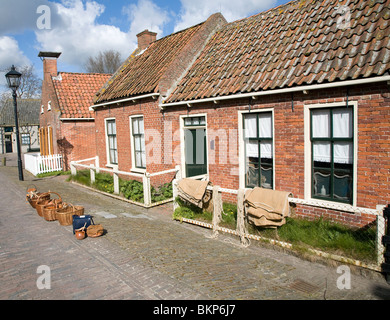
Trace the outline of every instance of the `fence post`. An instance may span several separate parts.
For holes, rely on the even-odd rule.
[[[173,201],[173,211],[175,211],[179,206],[180,205],[176,202],[176,198],[178,197],[178,191],[177,186],[178,180],[176,179],[175,178],[172,182]]]
[[[386,232],[385,228],[386,224],[385,219],[383,215],[383,210],[384,212],[385,206],[383,205],[377,205],[376,209],[377,209],[378,213],[376,221],[377,230],[376,233],[376,245],[377,261],[378,265],[381,265],[384,261],[384,257],[385,247],[383,244],[382,239]]]
[[[75,166],[73,161],[71,161],[70,164],[71,171],[71,175],[73,176],[77,175],[77,170]]]
[[[95,172],[93,168],[93,166],[91,163],[90,168],[91,166],[90,171],[90,177],[92,185],[94,182],[95,184]]]
[[[146,171],[143,177],[143,184],[144,202],[145,206],[150,206],[151,202],[151,193],[150,176]]]
[[[182,177],[181,172],[181,167],[180,165],[176,165],[175,167],[176,171],[176,178],[174,179],[178,180],[181,180]]]
[[[100,171],[100,167],[99,156],[96,156],[95,161],[96,173],[99,173]]]
[[[113,168],[113,176],[114,188],[114,192],[115,194],[119,194],[120,193],[119,182],[119,177],[117,171],[118,171],[118,167],[116,164]]]

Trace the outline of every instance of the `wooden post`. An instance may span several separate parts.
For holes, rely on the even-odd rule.
[[[151,190],[150,181],[150,177],[149,173],[145,173],[143,177],[143,184],[144,202],[145,206],[150,206],[151,202]]]
[[[71,161],[70,164],[71,171],[71,175],[73,176],[77,175],[77,170],[75,166],[73,161]]]
[[[92,184],[96,181],[95,176],[95,172],[93,168],[93,166],[91,163],[90,168],[91,166],[90,170],[90,174],[91,184]]]
[[[119,183],[119,177],[117,171],[118,171],[118,167],[116,164],[113,168],[114,172],[113,173],[114,189],[114,193],[117,194],[121,193],[120,192]]]
[[[385,205],[377,205],[376,209],[378,210],[378,213],[376,221],[377,226],[376,243],[377,261],[378,265],[380,265],[385,262],[384,258],[385,246],[383,245],[382,238],[386,234],[386,230],[385,228],[386,224],[385,219],[383,215],[383,210],[384,212]]]
[[[100,165],[99,156],[96,156],[95,161],[96,173],[99,173],[100,171]]]

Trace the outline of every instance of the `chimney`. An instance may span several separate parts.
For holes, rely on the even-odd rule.
[[[43,62],[44,81],[47,77],[49,77],[57,76],[57,60],[61,54],[62,53],[54,52],[41,52],[43,51],[39,52],[38,57],[40,57]]]
[[[143,50],[147,48],[152,42],[156,41],[156,39],[157,33],[152,32],[148,30],[145,30],[138,34],[137,33],[138,44],[138,48],[141,50]]]

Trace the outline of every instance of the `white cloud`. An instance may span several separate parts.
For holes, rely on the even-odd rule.
[[[88,0],[87,2],[79,0],[63,0],[62,3],[56,3],[56,16],[61,19],[61,23],[57,23],[57,26],[49,30],[37,30],[36,35],[38,43],[37,50],[54,51],[62,52],[61,61],[67,64],[74,65],[82,67],[89,56],[94,56],[100,51],[104,51],[110,49],[119,51],[122,55],[122,59],[126,59],[137,46],[137,41],[136,34],[146,29],[162,34],[163,27],[169,19],[168,14],[150,0],[139,0],[137,4],[132,4],[123,8],[122,13],[127,17],[129,24],[129,28],[126,33],[119,28],[111,25],[97,23],[97,19],[102,15],[105,9],[104,5]]]
[[[146,29],[157,33],[158,38],[162,37],[164,25],[166,25],[170,20],[168,12],[163,10],[150,0],[139,0],[137,4],[131,4],[123,8],[122,12],[127,15],[130,23],[129,31],[129,35],[133,38],[140,32]]]
[[[127,34],[123,32],[118,28],[114,26],[98,24],[96,20],[104,11],[105,7],[97,2],[87,1],[85,6],[81,0],[68,0],[61,3],[56,3],[56,8],[58,15],[62,20],[60,25],[49,30],[40,30],[36,31],[36,36],[39,43],[39,50],[50,51],[57,51],[62,52],[61,60],[67,64],[82,66],[88,57],[96,55],[99,51],[103,51],[109,49],[118,50],[125,58],[128,55],[132,44]]]
[[[234,21],[238,19],[244,18],[252,14],[259,13],[267,9],[274,7],[276,3],[276,0],[216,0],[181,0],[182,8],[179,16],[179,20],[175,26],[175,31],[181,30],[205,21],[209,16],[217,12],[221,12],[222,14],[228,22]]]
[[[32,64],[29,60],[20,49],[18,43],[14,38],[7,36],[0,36],[0,69],[9,69],[13,63],[16,66],[23,66]]]

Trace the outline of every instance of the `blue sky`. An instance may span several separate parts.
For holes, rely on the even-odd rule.
[[[136,47],[136,34],[146,29],[157,32],[159,38],[204,21],[212,14],[220,11],[229,22],[255,14],[288,2],[287,0],[113,0],[0,0],[0,71],[9,69],[11,65],[20,66],[28,64],[34,65],[37,75],[42,78],[42,62],[37,56],[40,51],[58,51],[63,52],[58,62],[58,71],[79,72],[85,72],[83,67],[88,56],[94,56],[100,51],[111,49],[119,51],[123,59],[127,58]],[[0,86],[4,81],[4,71],[0,76]]]

